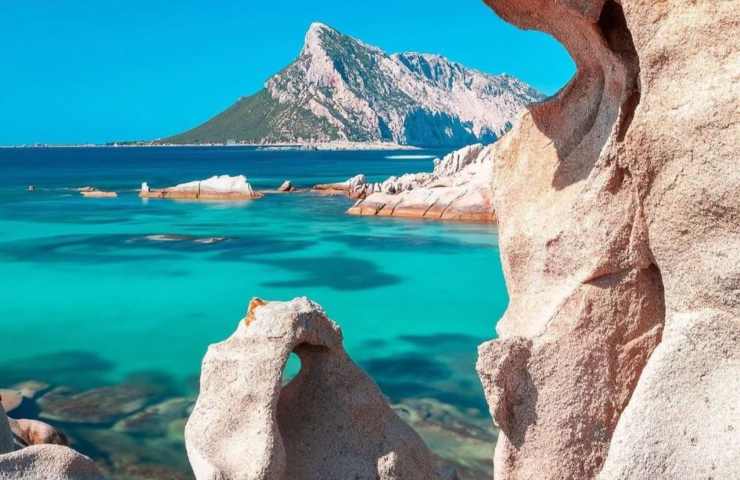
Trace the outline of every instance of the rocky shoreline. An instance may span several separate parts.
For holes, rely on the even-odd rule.
[[[493,165],[492,146],[474,144],[448,154],[442,160],[434,160],[434,171],[391,177],[380,183],[369,183],[364,175],[360,174],[343,182],[313,186],[313,191],[323,195],[344,195],[358,201],[346,212],[351,215],[364,216],[376,216],[484,223],[495,223],[496,219],[493,204],[492,177]]]
[[[18,443],[4,450],[19,452],[42,443],[54,446],[42,450],[43,455],[58,457],[59,448],[73,447],[79,454],[67,448],[66,457],[76,459],[71,470],[58,470],[59,479],[158,480],[190,480],[194,478],[185,450],[184,437],[185,424],[195,404],[196,393],[179,394],[156,376],[137,375],[119,383],[82,389],[36,381],[21,382],[0,390],[3,404],[8,412],[8,424]],[[419,398],[393,404],[393,410],[431,446],[435,468],[455,470],[467,480],[489,480],[492,474],[491,451],[497,432],[482,415],[463,411],[434,399]],[[7,458],[2,452],[3,428],[0,424],[0,468],[18,460],[18,452]],[[32,472],[25,470],[26,477],[6,477],[11,479],[34,478]]]

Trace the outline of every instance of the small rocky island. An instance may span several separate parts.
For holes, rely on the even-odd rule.
[[[347,212],[352,215],[380,216],[487,223],[495,223],[495,214],[493,206],[492,176],[493,166],[492,146],[474,144],[448,154],[443,159],[434,161],[434,171],[391,177],[381,183],[371,183],[361,174],[339,183],[317,185],[312,188],[314,192],[325,195],[345,195],[358,201]]]
[[[141,185],[139,197],[146,198],[186,200],[242,201],[262,198],[263,194],[255,191],[244,175],[234,176],[224,175],[220,176],[214,176],[204,180],[188,182],[171,187],[159,189],[152,189],[146,182]]]

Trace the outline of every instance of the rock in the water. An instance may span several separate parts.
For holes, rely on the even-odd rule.
[[[244,175],[234,176],[223,175],[211,177],[205,180],[189,182],[162,189],[152,189],[146,182],[142,184],[139,195],[143,198],[177,199],[186,200],[204,200],[237,201],[262,198],[262,194],[254,190]]]
[[[53,444],[67,446],[69,445],[69,441],[64,433],[45,423],[37,420],[23,419],[16,420],[9,417],[9,422],[11,430],[17,439],[18,439],[26,446],[45,444]]]
[[[397,414],[419,434],[433,452],[441,458],[444,463],[458,471],[463,479],[490,479],[493,475],[492,452],[497,436],[489,421],[481,416],[459,411],[456,407],[431,399],[409,399],[393,407]]]
[[[166,435],[173,421],[187,418],[193,403],[192,399],[184,398],[174,398],[165,401],[159,404],[153,405],[137,413],[118,421],[114,426],[114,430],[130,433],[155,436],[162,436]]]
[[[21,405],[23,401],[24,396],[20,391],[13,389],[0,389],[0,402],[5,412],[10,413]]]
[[[294,186],[290,180],[286,180],[279,186],[278,191],[281,192],[290,192],[294,190]]]
[[[92,460],[67,447],[56,445],[37,445],[21,449],[11,453],[0,455],[0,480],[103,480],[103,477]]]
[[[99,190],[92,188],[88,190],[81,190],[80,193],[83,197],[88,198],[117,198],[118,194],[116,192],[104,191]]]
[[[387,403],[375,383],[349,359],[342,346],[342,337],[338,326],[329,320],[319,306],[305,298],[286,302],[253,301],[247,316],[228,340],[210,347],[202,366],[200,395],[186,428],[186,443],[191,464],[198,479],[300,480],[304,479],[427,480],[436,478],[430,453],[416,433],[399,419]],[[282,373],[291,352],[295,352],[303,362],[301,372],[286,386],[282,386]]]
[[[122,384],[113,386],[94,389],[79,393],[76,393],[64,388],[56,388],[40,398],[38,402],[41,409],[40,417],[44,419],[73,423],[107,424],[112,423],[124,416],[129,415],[143,408],[155,400],[161,393],[158,389],[146,385],[132,384]]]
[[[492,201],[492,178],[493,160],[491,156],[492,148],[477,144],[465,147],[446,156],[441,160],[436,160],[433,173],[406,174],[400,177],[392,177],[379,184],[365,184],[356,188],[350,197],[360,199],[347,213],[354,215],[377,216],[388,216],[489,223],[496,221]]]
[[[0,480],[102,480],[102,476],[92,461],[88,458],[67,447],[60,445],[52,445],[47,443],[60,443],[67,438],[47,425],[34,421],[9,419],[0,404]],[[27,443],[46,443],[46,444],[18,448],[14,439],[14,433]]]
[[[46,383],[34,380],[29,380],[14,385],[11,389],[19,391],[23,397],[29,399],[34,399],[41,394],[47,391],[50,387],[50,385]]]
[[[481,346],[478,368],[494,418],[501,428],[494,461],[496,479],[611,479],[740,478],[740,456],[728,452],[728,445],[740,445],[740,431],[737,427],[740,337],[740,171],[740,130],[738,69],[740,54],[737,44],[740,10],[733,2],[622,0],[545,1],[541,0],[485,0],[501,17],[518,25],[550,32],[568,48],[579,69],[573,80],[553,98],[530,107],[516,127],[493,147],[494,206],[498,220],[502,263],[510,295],[510,305],[497,327],[500,340]]]
[[[367,179],[363,174],[359,174],[345,181],[336,183],[324,184],[315,185],[312,189],[315,192],[324,195],[345,195],[351,198],[358,198],[364,195],[365,187],[367,184]]]

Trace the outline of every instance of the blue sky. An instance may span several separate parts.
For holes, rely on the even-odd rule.
[[[311,22],[320,21],[390,52],[413,51],[439,53],[474,68],[493,73],[509,72],[551,95],[567,82],[576,68],[565,50],[555,40],[538,32],[524,32],[504,23],[479,0],[376,0],[372,2],[350,2],[343,0],[296,1],[156,0],[0,0],[0,57],[3,67],[0,83],[0,144],[101,142],[124,139],[152,139],[179,132],[210,118],[242,96],[259,90],[267,78],[295,59],[302,46],[304,35]]]

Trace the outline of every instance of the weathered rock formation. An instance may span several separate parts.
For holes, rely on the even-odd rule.
[[[502,17],[518,25],[550,32],[567,47],[579,67],[575,78],[551,100],[531,106],[514,130],[494,146],[493,188],[503,266],[511,299],[509,308],[497,328],[500,339],[480,346],[478,367],[494,419],[501,428],[494,461],[496,479],[740,478],[740,457],[727,449],[740,443],[740,174],[738,167],[740,128],[740,35],[740,10],[731,2],[702,1],[590,0],[553,2],[546,0],[485,0]]]
[[[0,405],[0,480],[26,480],[33,479],[56,480],[101,480],[102,476],[92,461],[88,458],[65,446],[49,444],[49,442],[64,443],[64,438],[51,427],[41,422],[9,419]],[[29,447],[17,448],[14,436],[14,429],[16,435],[20,436],[19,440]]]
[[[221,175],[223,176],[214,176],[202,181],[195,181],[181,184],[171,187],[160,189],[151,189],[147,183],[142,183],[139,195],[143,198],[198,200],[239,201],[262,198],[262,194],[254,190],[243,175],[235,176]]]
[[[341,182],[326,184],[319,184],[312,187],[312,191],[313,191],[322,195],[344,195],[354,199],[363,197],[366,193],[369,184],[368,183],[366,178],[363,174],[359,174],[345,181]]]
[[[475,144],[451,153],[440,160],[435,160],[434,172],[426,173],[407,174],[400,177],[392,177],[381,183],[359,185],[350,191],[350,197],[361,199],[347,211],[351,215],[388,216],[489,223],[496,221],[492,201],[492,146],[485,147],[480,144]]]
[[[200,395],[186,428],[186,444],[192,467],[199,480],[258,480],[347,479],[372,480],[426,480],[438,478],[432,467],[432,457],[418,435],[395,414],[374,382],[349,359],[342,346],[342,336],[338,326],[329,320],[319,306],[304,297],[290,302],[266,302],[256,299],[252,301],[246,317],[228,340],[210,347],[202,366]],[[290,383],[282,386],[282,373],[291,351],[301,358],[302,370]]]

